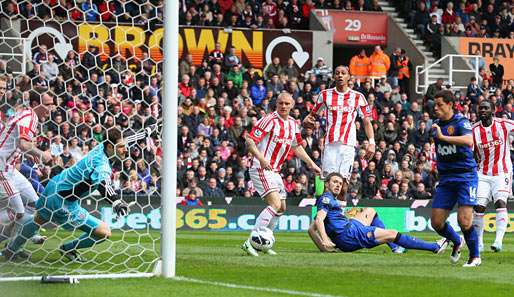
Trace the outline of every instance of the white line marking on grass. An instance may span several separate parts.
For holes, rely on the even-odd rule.
[[[176,277],[172,279],[174,280],[188,282],[202,284],[217,286],[230,288],[251,290],[258,291],[276,293],[299,296],[318,297],[345,297],[340,295],[334,295],[322,294],[307,292],[291,290],[275,288],[258,287],[254,286],[243,285],[237,284],[212,281],[203,280],[186,277]]]

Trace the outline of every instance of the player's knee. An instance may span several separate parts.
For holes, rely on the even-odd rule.
[[[460,216],[458,217],[458,221],[459,227],[463,230],[467,230],[471,228],[472,226],[472,219],[471,219],[467,216]]]
[[[98,227],[97,227],[95,231],[95,235],[103,239],[106,239],[110,238],[112,234],[110,228],[104,223],[103,223]]]
[[[434,230],[438,231],[443,229],[444,227],[445,222],[441,220],[432,218],[431,221],[431,225]]]
[[[477,205],[475,206],[474,207],[474,211],[477,213],[485,213],[486,208],[485,206]]]
[[[495,203],[495,208],[506,208],[507,206],[506,202],[503,200],[497,200]],[[484,213],[485,211],[485,206],[484,208]]]

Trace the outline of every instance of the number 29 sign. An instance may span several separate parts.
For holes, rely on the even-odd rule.
[[[388,23],[387,14],[374,12],[357,12],[333,10],[315,10],[315,14],[326,29],[333,32],[333,40],[335,45],[387,45],[387,37]]]

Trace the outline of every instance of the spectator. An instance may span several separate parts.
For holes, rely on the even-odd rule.
[[[296,79],[300,76],[298,68],[295,64],[294,60],[291,58],[289,58],[287,62],[287,65],[283,67],[281,74],[287,75],[288,80],[291,80]],[[293,0],[296,1],[298,0]]]
[[[251,88],[251,95],[250,95],[252,99],[253,105],[259,105],[263,101],[266,96],[267,90],[263,83],[263,79],[257,79],[256,84],[254,84]]]
[[[504,69],[503,65],[499,64],[499,60],[498,57],[494,57],[493,62],[493,63],[489,65],[489,68],[491,72],[493,85],[497,87],[498,88],[502,88],[503,84]]]
[[[362,198],[365,199],[376,199],[379,187],[379,186],[376,180],[376,176],[373,174],[369,174],[365,183],[363,183],[361,191],[362,193]]]
[[[215,198],[219,198],[224,197],[224,194],[222,190],[217,186],[217,182],[216,178],[212,177],[210,179],[209,177],[207,188],[205,189],[204,198],[209,199]]]
[[[230,69],[234,67],[235,66],[240,66],[241,62],[240,63],[240,59],[236,54],[236,49],[233,47],[231,47],[228,54],[224,57],[224,65],[225,69]]]
[[[413,193],[411,194],[413,199],[431,199],[431,197],[430,193],[426,192],[425,189],[425,185],[422,183],[418,183],[415,191],[411,192]]]
[[[367,79],[369,75],[370,61],[371,60],[367,57],[365,49],[361,49],[359,53],[359,55],[354,56],[350,61],[350,67],[349,65],[350,74],[354,76],[357,80],[358,83],[365,81],[366,77]]]
[[[380,46],[375,46],[374,52],[373,53],[370,58],[370,76],[377,79],[386,76],[391,64],[390,59],[382,50]]]
[[[268,81],[275,75],[280,75],[283,71],[282,65],[280,63],[280,59],[279,57],[275,57],[272,59],[272,63],[267,65],[264,69],[263,71],[264,75],[264,78]]]
[[[53,54],[49,54],[48,57],[48,61],[42,63],[41,66],[41,71],[44,75],[46,80],[50,81],[48,82],[53,82],[57,77],[59,73],[59,71],[57,63],[55,63],[55,58]]]

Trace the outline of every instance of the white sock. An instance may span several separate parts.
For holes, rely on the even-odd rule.
[[[263,210],[257,218],[255,223],[254,230],[256,230],[261,227],[269,227],[270,224],[273,219],[273,218],[277,216],[277,212],[270,206],[269,206],[264,209]]]
[[[282,213],[277,213],[277,215],[272,218],[268,226],[269,229],[273,231],[274,231],[279,220],[282,215]]]
[[[505,232],[506,232],[507,226],[509,222],[509,218],[507,208],[497,208],[496,211],[496,237],[495,242],[502,243]]]
[[[484,222],[484,213],[476,213],[475,211],[473,221],[473,226],[474,226],[477,233],[478,238],[479,246],[483,246],[483,242]]]

